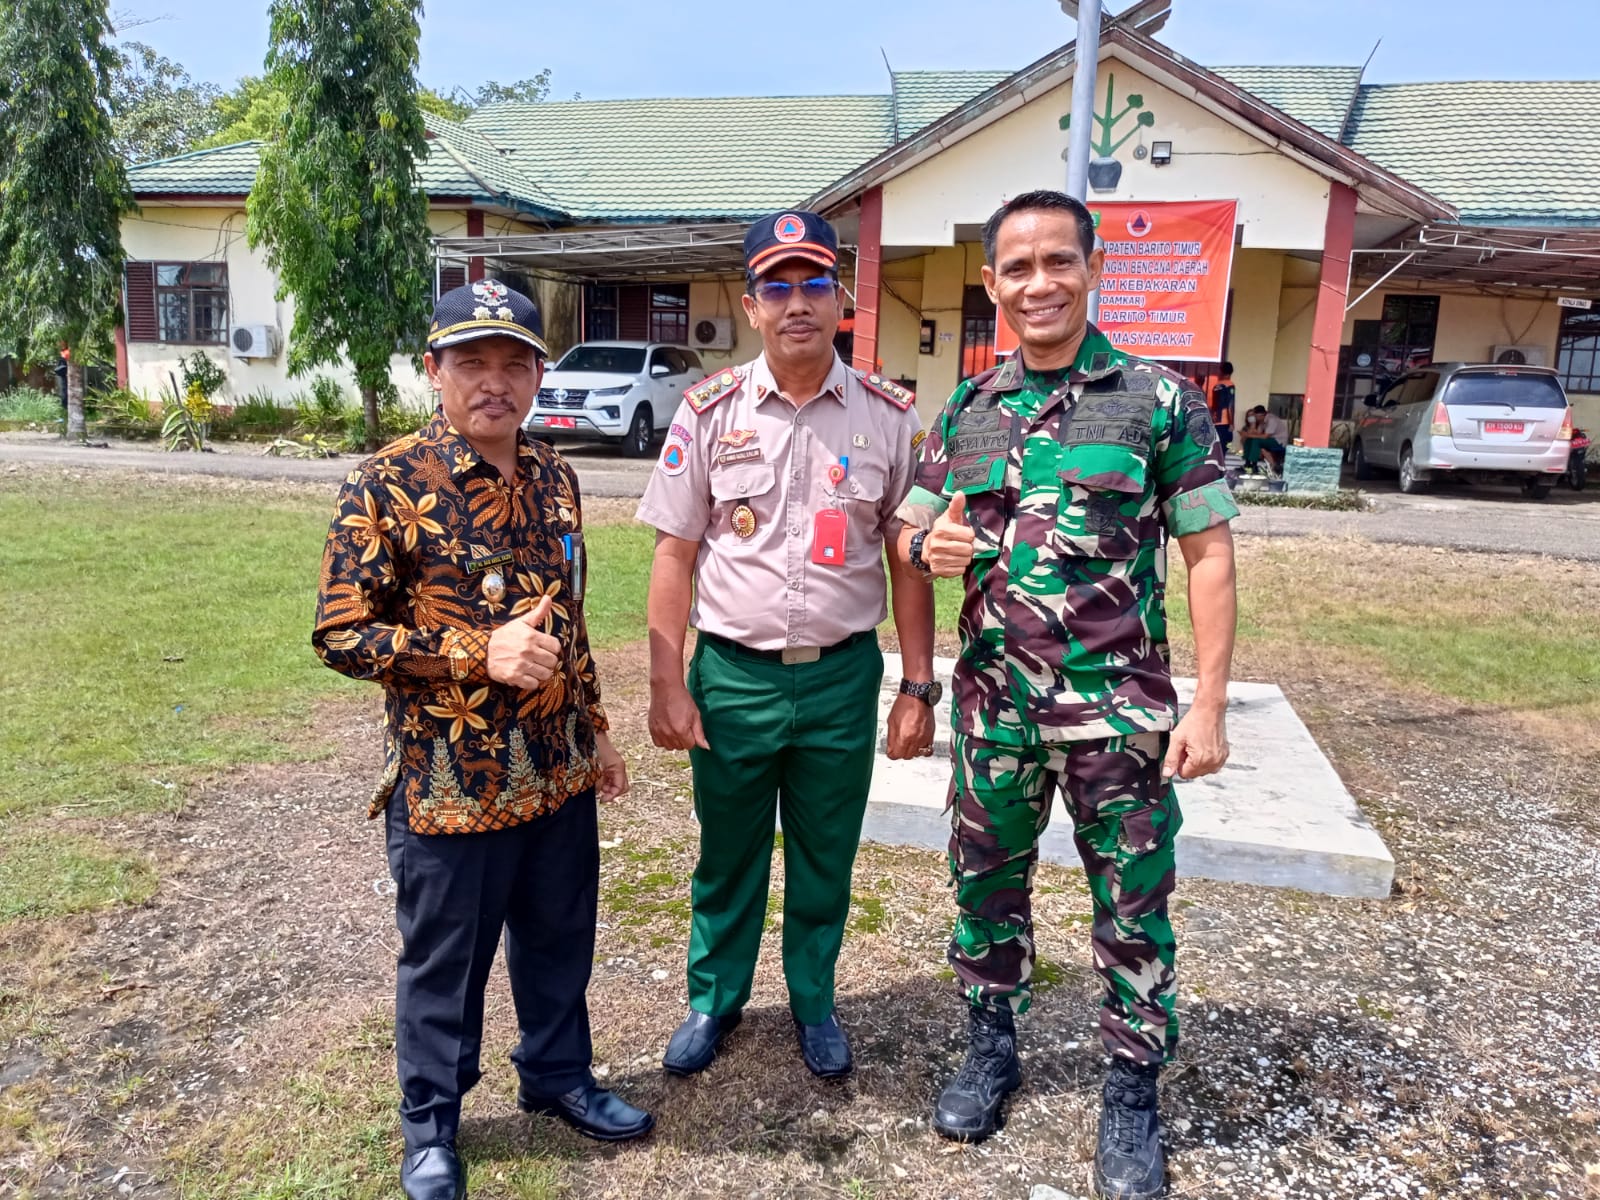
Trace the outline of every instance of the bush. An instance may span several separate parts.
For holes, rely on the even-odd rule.
[[[297,421],[297,413],[294,408],[281,406],[270,392],[264,388],[252,393],[228,412],[220,411],[211,424],[214,436],[255,437],[281,437],[293,431]]]
[[[0,394],[0,422],[28,424],[59,424],[63,418],[63,409],[58,397],[52,393],[25,386],[21,386]]]
[[[1235,500],[1242,506],[1251,506],[1307,509],[1329,511],[1368,511],[1372,506],[1371,502],[1361,491],[1346,489],[1324,494],[1270,492],[1263,489],[1241,489],[1235,492]]]
[[[203,352],[197,350],[191,355],[179,360],[182,373],[182,390],[186,394],[196,390],[207,400],[221,392],[229,382],[225,368]]]
[[[160,408],[147,399],[143,394],[127,388],[117,388],[96,394],[94,409],[97,415],[95,425],[97,431],[135,438],[158,436],[161,426]]]

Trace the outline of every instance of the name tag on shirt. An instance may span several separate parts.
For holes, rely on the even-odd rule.
[[[815,513],[812,562],[819,565],[830,566],[842,566],[845,560],[846,536],[848,518],[844,512],[838,509],[828,508]]]

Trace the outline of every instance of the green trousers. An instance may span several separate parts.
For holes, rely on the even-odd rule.
[[[793,1015],[804,1024],[821,1023],[833,1009],[835,968],[849,911],[851,877],[872,776],[883,660],[873,633],[813,663],[784,665],[702,637],[698,642],[687,678],[710,748],[691,750],[695,809],[700,825],[700,856],[692,881],[692,920],[687,973],[691,1008],[720,1017],[748,1002],[767,908],[776,818],[781,817],[784,839],[783,965]]]

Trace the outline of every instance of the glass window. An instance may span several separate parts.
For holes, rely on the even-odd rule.
[[[982,286],[968,285],[965,290],[963,300],[961,359],[961,379],[967,379],[996,365],[995,341],[997,324],[996,307]]]
[[[689,335],[689,284],[657,284],[650,288],[649,341],[676,344],[687,344]]]
[[[1563,309],[1557,349],[1557,371],[1567,392],[1600,393],[1600,310]]]
[[[586,337],[595,340],[610,340],[618,337],[618,299],[616,286],[590,284],[586,287],[585,301],[586,305],[585,322]]]
[[[158,263],[155,267],[155,300],[159,340],[164,342],[226,344],[228,336],[227,266],[223,263]]]
[[[632,375],[636,376],[642,374],[644,368],[645,352],[642,348],[583,344],[575,347],[562,358],[553,369],[560,371],[580,371]]]
[[[1455,376],[1446,388],[1444,399],[1449,407],[1483,405],[1565,409],[1567,401],[1558,383],[1547,374],[1521,373],[1510,370],[1497,372],[1471,372]]]

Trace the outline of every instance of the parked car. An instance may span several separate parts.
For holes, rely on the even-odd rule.
[[[1400,491],[1411,494],[1425,489],[1434,478],[1449,474],[1462,478],[1512,477],[1532,498],[1544,498],[1567,467],[1573,432],[1571,408],[1555,372],[1546,368],[1490,364],[1440,363],[1406,373],[1366,400],[1354,430],[1353,453],[1356,478],[1371,478],[1376,467],[1398,471]]]
[[[685,390],[701,379],[705,372],[696,353],[685,348],[641,341],[591,341],[575,346],[547,371],[524,426],[531,433],[548,440],[563,438],[617,442],[625,456],[638,457],[648,454],[657,433],[667,429]]]

